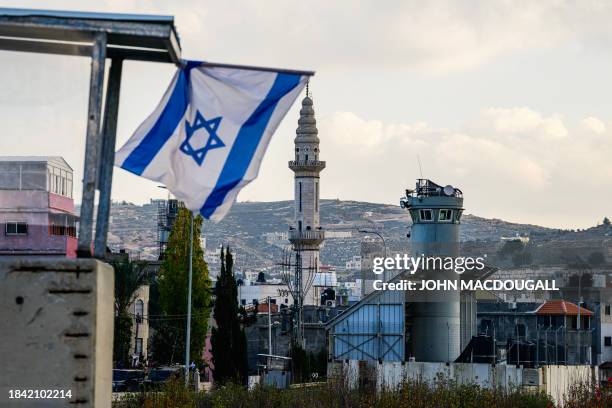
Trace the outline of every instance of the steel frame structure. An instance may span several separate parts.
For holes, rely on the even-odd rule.
[[[79,227],[78,256],[102,258],[105,254],[111,199],[112,179],[123,60],[132,60],[181,64],[181,49],[172,16],[122,14],[0,8],[0,50],[91,57],[91,64],[82,201]],[[96,188],[99,192],[95,234],[93,230],[93,223]],[[105,89],[105,68],[107,59],[112,60]],[[104,110],[102,106],[103,99],[105,103]]]

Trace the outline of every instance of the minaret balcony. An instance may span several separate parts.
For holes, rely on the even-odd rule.
[[[294,171],[303,171],[318,172],[322,170],[326,167],[326,161],[304,160],[299,161],[289,161],[289,168]]]
[[[323,242],[325,238],[324,230],[297,230],[293,229],[289,231],[289,241],[294,244],[298,243],[307,244],[319,244]]]

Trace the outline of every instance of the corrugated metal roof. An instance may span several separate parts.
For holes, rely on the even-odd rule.
[[[16,51],[68,55],[91,56],[93,42],[97,34],[106,32],[106,57],[148,61],[181,63],[180,45],[174,22],[174,16],[162,15],[107,13],[4,8],[0,8],[0,49]]]
[[[576,304],[563,300],[551,300],[546,302],[536,309],[535,313],[538,315],[555,315],[574,316],[578,315],[579,308]],[[583,316],[591,316],[594,314],[590,310],[580,307],[580,314]]]
[[[45,17],[64,18],[98,20],[134,22],[150,22],[171,23],[174,21],[174,17],[170,15],[129,14],[125,13],[112,13],[94,12],[72,11],[48,10],[28,9],[6,8],[0,8],[0,15],[4,16],[27,17]]]

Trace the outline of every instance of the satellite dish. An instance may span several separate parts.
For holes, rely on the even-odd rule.
[[[447,196],[453,196],[455,192],[455,188],[451,185],[446,185],[443,189],[444,194]]]

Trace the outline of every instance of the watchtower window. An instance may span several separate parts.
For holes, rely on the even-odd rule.
[[[413,209],[412,209],[410,210],[409,210],[411,217],[414,223],[418,221],[418,211]]]
[[[458,222],[459,222],[462,214],[463,210],[460,209],[456,211],[455,216],[455,221]]]
[[[420,212],[420,221],[423,222],[432,222],[433,220],[433,211],[430,209],[421,209]]]
[[[454,210],[448,209],[440,209],[439,212],[438,221],[443,222],[451,222],[453,219],[452,215],[453,211]]]
[[[302,184],[303,183],[299,182],[299,212],[302,212]]]

